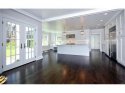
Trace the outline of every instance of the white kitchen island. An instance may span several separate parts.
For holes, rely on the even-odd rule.
[[[89,56],[89,46],[85,44],[82,44],[78,45],[61,45],[57,46],[57,53],[60,54],[74,55],[88,56]]]

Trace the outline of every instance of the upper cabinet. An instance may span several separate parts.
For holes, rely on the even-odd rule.
[[[124,11],[122,11],[116,18],[116,27],[117,33],[117,37],[124,37],[125,35],[125,27],[124,26],[125,22],[123,21],[125,20],[124,16],[125,18],[124,14],[125,16]]]

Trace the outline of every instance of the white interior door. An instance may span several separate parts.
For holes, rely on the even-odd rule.
[[[93,34],[92,36],[91,34],[91,49],[100,49],[100,35]]]
[[[20,23],[13,20],[7,19],[4,18],[3,21],[3,71],[5,71],[21,65],[22,64],[21,61],[21,55],[23,55],[22,52],[22,48],[21,33],[21,27]]]

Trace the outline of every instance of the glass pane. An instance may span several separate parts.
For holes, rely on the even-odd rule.
[[[16,56],[16,61],[19,61],[20,58],[19,57],[21,56],[17,55]]]
[[[29,48],[29,52],[31,52],[31,49],[33,48]]]
[[[11,63],[14,63],[15,61],[15,56],[11,56]]]
[[[10,34],[11,38],[12,39],[16,39],[16,31],[12,30]]]
[[[11,55],[14,56],[15,56],[16,50],[16,40],[11,40]]]
[[[19,32],[16,32],[16,39],[20,39],[20,37]]]
[[[28,48],[26,46],[26,52],[28,52]]]
[[[27,40],[27,47],[31,46],[30,45],[30,40]]]
[[[16,25],[16,31],[19,32],[19,25]]]
[[[28,31],[28,27],[26,27],[26,31]]]
[[[12,31],[16,32],[16,26],[13,22],[12,25]]]
[[[34,40],[31,40],[31,48],[34,48]]]
[[[11,64],[10,57],[6,57],[6,65],[7,65]]]
[[[28,53],[26,53],[26,59],[28,59]]]
[[[6,32],[6,36],[8,37],[5,38],[11,38],[11,31],[10,30]]]
[[[31,28],[29,28],[29,31],[31,31]]]
[[[32,59],[34,56],[34,50],[32,53]]]
[[[29,54],[29,58],[31,58],[32,53],[30,51]]]
[[[8,56],[9,58],[10,54],[10,40],[8,38],[6,41],[6,56]]]
[[[20,54],[20,48],[18,46],[16,49],[16,54]]]
[[[19,47],[20,43],[20,40],[16,40],[16,47]]]
[[[34,52],[34,48],[32,48],[32,52]]]
[[[7,38],[10,38],[11,36],[11,23],[9,22],[7,22]]]

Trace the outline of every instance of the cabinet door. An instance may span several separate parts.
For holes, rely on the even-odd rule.
[[[124,19],[124,13],[123,11],[120,15],[120,21],[119,19],[120,23],[120,30],[119,28],[120,32],[120,36],[125,36],[125,34],[124,27],[125,29],[124,25],[125,21],[124,23],[125,19],[124,21],[125,17]]]
[[[125,37],[121,37],[121,65],[122,63],[125,67]]]

